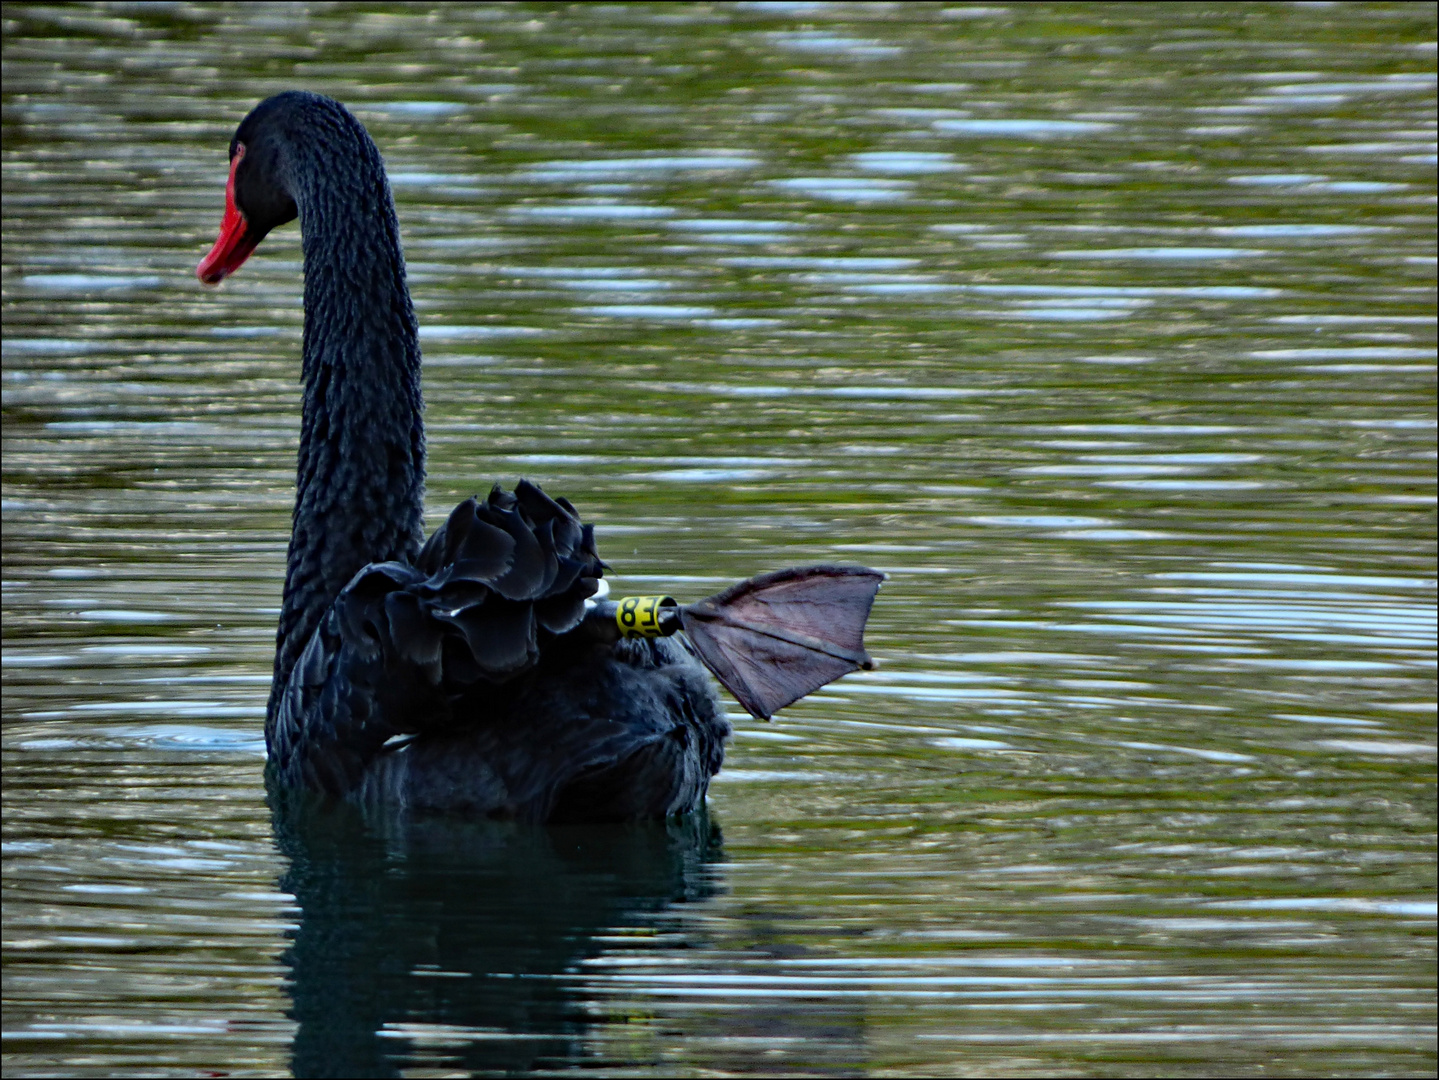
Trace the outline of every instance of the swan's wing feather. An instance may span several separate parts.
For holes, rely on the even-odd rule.
[[[430,614],[435,623],[454,628],[483,677],[497,682],[532,665],[539,658],[534,605],[493,597],[484,603],[472,605],[457,612],[435,611]],[[458,680],[451,678],[450,682],[453,686]]]
[[[559,635],[567,632],[579,624],[586,612],[585,597],[571,589],[538,602],[534,606],[535,617],[540,627],[552,634]]]
[[[484,501],[474,497],[459,504],[411,564],[392,562],[370,564],[359,571],[339,594],[307,645],[269,719],[270,746],[276,767],[325,790],[344,791],[352,787],[380,747],[393,735],[429,731],[456,722],[451,703],[477,686],[500,686],[537,665],[547,644],[578,623],[604,569],[593,547],[593,533],[567,505],[551,499],[536,486],[522,481],[514,494],[495,488]]]
[[[552,547],[547,549],[545,541],[553,541],[549,531],[529,520],[516,509],[500,509],[492,505],[489,509],[489,520],[510,535],[514,545],[509,567],[505,572],[491,578],[489,584],[500,595],[511,600],[532,600],[543,596],[554,579],[557,567],[556,557]]]

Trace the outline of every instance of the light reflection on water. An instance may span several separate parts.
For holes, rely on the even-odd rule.
[[[5,1072],[334,1069],[701,1071],[1432,1073],[1434,1068],[1434,18],[1429,8],[1283,7],[1238,36],[1223,11],[754,4],[710,8],[6,8],[4,328]],[[569,833],[276,813],[264,805],[260,734],[292,491],[300,323],[298,233],[282,229],[224,290],[201,293],[192,272],[218,223],[225,143],[250,103],[296,83],[338,95],[370,126],[391,168],[426,356],[433,518],[495,478],[533,477],[593,518],[616,586],[697,598],[756,571],[815,561],[865,561],[890,573],[868,635],[881,669],[838,682],[763,726],[743,718],[710,800],[716,827]]]

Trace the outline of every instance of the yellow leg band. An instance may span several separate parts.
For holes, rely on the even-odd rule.
[[[677,602],[672,598],[665,596],[624,597],[617,603],[616,622],[622,637],[633,638],[655,638],[665,635],[660,626],[660,613],[663,608],[674,608]]]

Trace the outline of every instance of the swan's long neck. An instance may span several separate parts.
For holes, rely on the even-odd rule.
[[[422,540],[425,450],[417,326],[407,287],[397,222],[380,155],[359,124],[345,114],[349,123],[310,133],[290,150],[290,190],[299,211],[304,259],[303,407],[296,496],[270,703],[270,715],[294,663],[338,592],[367,562],[413,558]]]

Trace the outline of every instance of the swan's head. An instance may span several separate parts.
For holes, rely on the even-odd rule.
[[[299,92],[288,92],[273,96],[257,105],[240,125],[230,144],[230,166],[226,192],[226,204],[219,235],[209,254],[200,263],[196,272],[201,282],[214,286],[240,267],[271,229],[297,218],[297,205],[290,192],[287,149],[295,139],[302,138],[307,119],[318,102],[338,105],[316,95]]]

